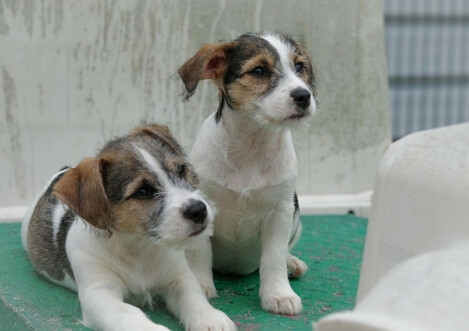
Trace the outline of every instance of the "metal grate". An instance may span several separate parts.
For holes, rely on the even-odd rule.
[[[384,0],[386,39],[393,132],[393,138],[397,139],[412,132],[469,121],[469,0]]]

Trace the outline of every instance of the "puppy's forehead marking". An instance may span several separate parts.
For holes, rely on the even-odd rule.
[[[265,35],[261,37],[269,42],[275,49],[277,52],[279,56],[281,64],[285,71],[292,67],[291,66],[289,62],[291,61],[289,61],[291,57],[290,55],[295,52],[295,49],[289,44],[284,41],[278,36],[270,34]]]
[[[274,34],[267,34],[261,37],[269,42],[279,55],[281,67],[284,74],[286,78],[285,82],[293,86],[299,86],[309,89],[306,83],[298,76],[294,70],[293,56],[297,51],[295,45],[279,36]]]
[[[141,148],[135,144],[133,144],[133,145],[140,154],[150,170],[153,171],[160,180],[161,184],[165,187],[167,187],[169,183],[169,179],[167,175],[155,158],[147,151],[142,148]]]

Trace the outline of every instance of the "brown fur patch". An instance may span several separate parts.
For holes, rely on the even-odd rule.
[[[134,180],[133,180],[125,187],[124,194],[124,199],[126,199],[132,195],[136,190],[142,186],[142,182],[147,178],[141,174],[137,174],[137,175]]]
[[[165,158],[164,162],[167,169],[172,172],[177,173],[180,171],[181,171],[181,167],[185,166],[185,163],[183,159],[182,158],[172,157],[169,157]]]
[[[242,67],[241,72],[242,76],[259,66],[263,67],[270,71],[273,71],[273,68],[275,64],[275,60],[273,56],[271,54],[267,53],[261,53],[245,62]]]
[[[194,93],[199,81],[206,79],[213,79],[218,87],[222,87],[222,79],[228,67],[229,56],[229,52],[235,47],[235,43],[217,43],[205,45],[177,71],[178,72],[186,88],[186,94],[185,98],[187,99]]]
[[[272,78],[271,74],[262,77],[258,77],[248,74],[257,67],[261,67],[268,72],[272,73],[274,71],[275,61],[274,57],[267,52],[263,52],[246,61],[241,68],[241,77],[232,82],[229,86],[229,88],[226,93],[229,94],[231,105],[243,112],[243,105],[251,105],[256,100],[264,94],[269,87]]]
[[[186,163],[184,159],[179,157],[167,157],[164,161],[165,166],[168,170],[168,171],[172,172],[176,174],[188,182],[190,185],[195,186],[199,183],[198,179],[195,173],[190,165]]]
[[[256,99],[257,99],[265,92],[269,85],[269,78],[258,79],[247,75],[245,77],[241,78],[230,84],[229,89],[227,92],[229,96],[231,106],[240,111],[248,110],[243,108],[243,106],[248,105],[252,105]]]
[[[67,171],[55,185],[52,193],[65,203],[79,216],[94,226],[101,229],[107,229],[111,221],[111,211],[103,185],[101,171],[104,160],[95,158],[87,158],[80,162],[78,166]]]
[[[136,234],[138,233],[142,233],[146,230],[144,224],[142,224],[141,219],[148,218],[141,215],[146,212],[144,211],[147,209],[145,205],[151,204],[151,208],[155,202],[151,201],[130,199],[123,202],[112,207],[112,216],[113,222],[112,227],[117,230],[121,232]]]

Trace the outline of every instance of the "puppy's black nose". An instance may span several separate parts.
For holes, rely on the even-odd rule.
[[[190,200],[190,204],[186,207],[185,208],[183,212],[183,216],[187,219],[191,220],[195,223],[203,223],[205,220],[207,216],[207,210],[206,206],[202,201],[198,200]]]
[[[293,90],[292,89],[291,94],[290,94],[294,101],[300,108],[304,109],[309,106],[311,97],[311,93],[307,90],[303,88],[297,88]]]

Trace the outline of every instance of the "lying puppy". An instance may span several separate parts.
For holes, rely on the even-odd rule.
[[[64,169],[54,176],[37,202],[30,210],[23,221],[22,236],[23,244],[32,263],[43,276],[53,282],[78,292],[82,310],[84,325],[93,329],[112,330],[168,330],[150,321],[141,310],[127,303],[123,299],[139,297],[150,304],[154,295],[159,295],[164,299],[169,310],[182,320],[188,330],[236,330],[235,324],[224,314],[210,305],[189,266],[182,249],[207,238],[212,234],[214,214],[211,207],[196,188],[197,178],[191,167],[186,161],[182,150],[165,126],[154,124],[135,128],[129,135],[109,142],[95,158],[83,159],[76,168]]]
[[[290,130],[316,111],[314,78],[310,55],[290,37],[275,33],[261,34],[244,34],[232,42],[205,45],[178,70],[186,89],[186,99],[193,95],[200,80],[211,79],[219,89],[219,109],[205,121],[191,153],[190,159],[201,178],[201,189],[215,204],[218,210],[214,235],[211,239],[214,268],[222,272],[248,274],[259,268],[260,278],[260,297],[263,308],[276,313],[295,314],[302,310],[301,299],[293,292],[287,276],[300,277],[307,269],[306,264],[287,252],[300,237],[301,230],[296,193],[297,161]],[[189,262],[199,267],[194,269],[202,285],[211,296],[215,295],[213,283],[201,269],[205,265],[206,270],[210,268],[211,256],[207,253],[204,260],[194,252]]]

